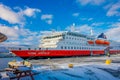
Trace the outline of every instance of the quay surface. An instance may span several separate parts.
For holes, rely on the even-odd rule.
[[[72,63],[73,64],[81,65],[82,63],[82,65],[85,64],[92,64],[90,63],[96,64],[100,64],[98,63],[104,64],[106,60],[107,59],[111,59],[112,61],[112,63],[116,63],[116,64],[120,65],[120,54],[116,54],[118,55],[111,55],[110,57],[106,56],[86,56],[82,57],[84,56],[80,57],[73,57],[59,58],[55,58],[41,59],[36,59],[28,60],[34,65],[47,65],[51,66],[52,65],[56,65],[56,67],[58,63],[60,65]]]
[[[45,59],[35,59],[29,60],[33,65],[32,71],[40,74],[34,75],[34,79],[37,80],[91,80],[89,79],[94,80],[120,80],[120,54],[117,55],[111,55],[110,57],[104,56],[85,57],[75,57],[59,58],[55,58],[49,59],[51,58]],[[108,65],[105,64],[105,61],[108,59],[112,60],[112,63]],[[29,76],[25,77],[24,77],[19,80],[31,80]],[[73,68],[69,68],[68,64],[72,64],[73,66]],[[0,79],[3,80],[10,80],[6,78],[6,76],[4,76],[5,78]],[[4,75],[5,75],[5,72],[1,72],[3,76]],[[5,65],[4,67],[6,67]],[[3,70],[3,67],[2,68]]]

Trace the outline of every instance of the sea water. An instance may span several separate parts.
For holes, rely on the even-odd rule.
[[[9,58],[6,57],[4,58],[0,58],[0,71],[1,71],[8,67],[8,62],[13,60],[22,61],[23,59],[19,57],[7,57]]]

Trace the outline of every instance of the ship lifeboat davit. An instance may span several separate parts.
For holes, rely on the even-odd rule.
[[[104,41],[105,46],[106,45],[110,45],[110,42],[108,41]]]
[[[104,40],[97,39],[95,42],[96,44],[100,45],[104,45]]]
[[[90,40],[87,42],[90,44],[94,44],[94,41]]]

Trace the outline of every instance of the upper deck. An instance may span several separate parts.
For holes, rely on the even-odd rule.
[[[67,48],[70,49],[80,49],[78,48],[83,49],[90,49],[90,46],[92,50],[94,45],[89,45],[87,41],[90,40],[95,40],[95,37],[90,35],[90,36],[75,32],[61,32],[59,33],[52,33],[48,35],[42,37],[40,47],[43,48],[52,49],[50,48],[57,49],[63,49],[64,46],[66,50]],[[96,47],[97,49],[99,48],[97,47]]]

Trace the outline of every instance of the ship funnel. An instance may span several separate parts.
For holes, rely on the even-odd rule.
[[[100,36],[99,34],[97,38],[100,38],[107,39],[106,35],[103,33],[100,34]]]
[[[90,32],[91,36],[93,35],[93,31],[92,28]]]

